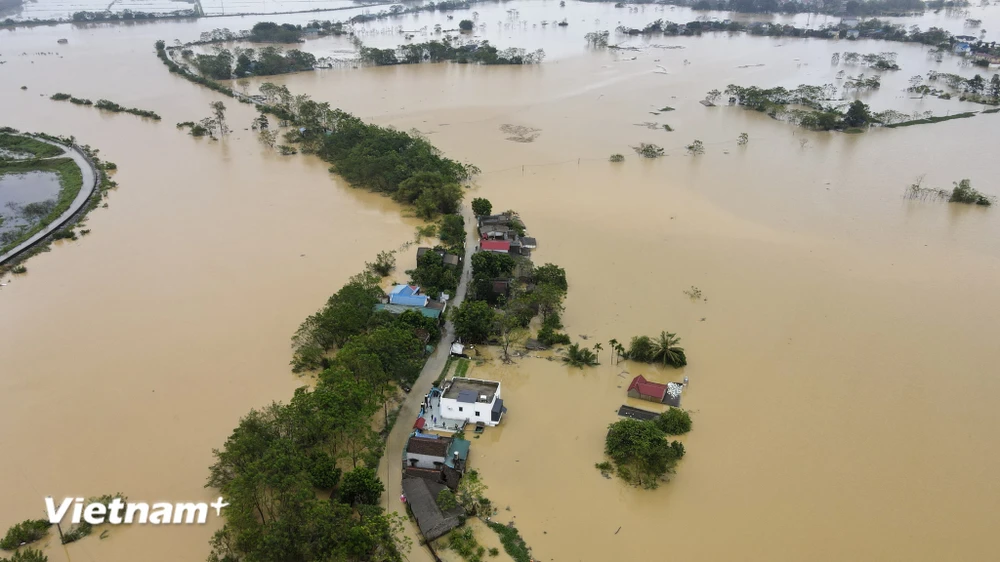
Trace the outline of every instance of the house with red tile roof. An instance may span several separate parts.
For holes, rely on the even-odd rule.
[[[480,250],[498,253],[502,253],[506,254],[510,252],[510,248],[511,244],[509,240],[482,240],[480,243]]]
[[[641,375],[637,375],[631,382],[627,390],[627,393],[629,397],[665,404],[676,407],[680,406],[680,389],[682,386],[676,383],[661,384],[649,381]],[[676,385],[677,389],[671,389],[671,385]]]

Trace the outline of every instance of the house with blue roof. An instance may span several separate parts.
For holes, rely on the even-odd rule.
[[[389,294],[389,303],[394,304],[408,306],[415,306],[426,307],[430,299],[428,296],[420,294],[420,287],[411,285],[400,284],[393,287]]]

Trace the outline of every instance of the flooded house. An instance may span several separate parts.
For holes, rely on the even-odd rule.
[[[447,301],[432,299],[427,295],[421,293],[420,287],[412,285],[399,284],[394,286],[389,292],[384,302],[374,305],[375,312],[384,310],[396,315],[411,310],[416,311],[427,317],[443,322]]]
[[[457,505],[450,509],[443,511],[438,504],[437,497],[447,486],[420,478],[409,477],[402,480],[402,490],[406,500],[408,510],[416,520],[421,534],[426,541],[432,541],[442,536],[462,523],[465,513],[463,508]]]
[[[445,265],[459,266],[461,261],[460,257],[454,254],[449,253],[444,250],[439,248],[419,247],[417,250],[417,259],[419,263],[420,258],[428,252],[433,252],[440,256]]]
[[[627,395],[630,397],[664,404],[675,407],[679,407],[683,385],[679,383],[672,383],[662,384],[649,381],[641,375],[637,375],[631,382],[627,390]]]
[[[409,477],[416,477],[447,486],[453,490],[457,489],[458,483],[465,471],[471,443],[467,440],[421,433],[419,429],[410,438],[405,449],[404,474]]]
[[[501,397],[500,382],[466,378],[454,378],[444,386],[440,400],[440,410],[443,416],[452,419],[463,420],[470,423],[482,423],[488,426],[495,426],[499,424],[503,415],[507,410]]]

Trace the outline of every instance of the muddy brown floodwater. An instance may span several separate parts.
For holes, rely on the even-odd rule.
[[[507,417],[473,444],[471,465],[480,469],[504,521],[512,516],[539,559],[636,560],[664,551],[684,560],[988,560],[1000,557],[993,531],[998,525],[1000,350],[995,337],[1000,304],[1000,221],[996,210],[902,199],[904,188],[922,174],[926,185],[946,187],[963,178],[996,196],[999,167],[984,148],[995,141],[1000,114],[859,135],[810,133],[737,108],[700,106],[705,91],[731,83],[792,86],[834,81],[833,51],[897,51],[903,71],[883,76],[883,89],[864,99],[876,109],[963,111],[977,107],[955,100],[909,100],[901,90],[910,76],[932,69],[972,75],[950,58],[935,64],[922,47],[892,43],[804,41],[717,35],[649,40],[685,49],[645,48],[624,54],[584,51],[583,32],[664,18],[687,22],[690,11],[614,12],[610,6],[546,4],[545,19],[572,17],[569,29],[503,26],[505,8],[533,14],[541,3],[514,2],[479,10],[488,38],[553,52],[539,68],[496,68],[449,65],[331,70],[270,79],[379,123],[422,132],[447,155],[483,168],[472,195],[489,197],[497,209],[516,208],[540,243],[535,260],[564,266],[571,284],[564,321],[571,336],[589,344],[667,330],[679,333],[691,364],[679,373],[622,362],[579,371],[539,357],[475,367],[469,375],[503,380]],[[91,235],[29,260],[29,274],[0,289],[0,528],[42,513],[42,497],[118,492],[144,501],[208,499],[203,486],[211,456],[248,408],[287,398],[300,380],[288,372],[289,338],[300,321],[378,252],[412,239],[415,223],[384,198],[348,188],[313,157],[267,154],[245,129],[254,114],[229,100],[233,136],[219,144],[190,138],[171,124],[204,117],[217,96],[167,73],[151,51],[156,38],[190,40],[209,27],[249,28],[252,19],[23,30],[3,34],[0,98],[3,125],[76,137],[119,165],[118,188],[88,220]],[[656,491],[635,490],[599,474],[603,437],[632,375],[642,373],[658,381],[691,379],[683,401],[695,420],[675,476]],[[133,527],[48,550],[50,560],[203,560],[213,527]],[[156,111],[161,123],[48,101],[59,90]],[[667,157],[641,161],[628,147],[641,142],[661,144]],[[503,125],[538,129],[533,142],[509,142]],[[696,138],[705,142],[706,154],[692,158],[682,148]],[[995,7],[977,11],[987,29],[997,28]],[[671,124],[671,134],[634,125],[648,121]],[[306,43],[334,51],[340,38]],[[699,287],[705,300],[693,301],[682,292]],[[607,163],[611,153],[625,154],[624,164]],[[371,30],[372,41],[400,41]],[[750,135],[747,147],[735,145],[741,131]],[[665,104],[676,111],[650,115]]]

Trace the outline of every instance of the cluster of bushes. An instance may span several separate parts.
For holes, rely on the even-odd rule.
[[[971,186],[971,182],[966,178],[955,184],[948,202],[971,204],[983,206],[991,206],[993,202],[993,198],[983,194],[978,191]]]
[[[230,97],[236,97],[232,89],[207,78],[192,73],[171,60],[166,51],[166,46],[164,40],[157,40],[155,45],[157,56],[168,68],[169,72],[178,74],[192,82],[197,83]]]
[[[290,24],[278,24],[274,22],[257,22],[251,29],[247,39],[254,42],[295,43],[301,40],[303,33],[301,26]]]
[[[379,278],[368,271],[356,276],[329,299],[322,309],[305,320],[293,337],[293,371],[298,372],[330,367],[337,361],[346,361],[357,355],[363,355],[379,364],[379,371],[402,384],[411,384],[419,373],[423,360],[423,340],[434,341],[441,335],[435,321],[412,310],[394,317],[387,311],[374,312],[374,307],[384,296],[379,284]],[[334,360],[330,358],[329,353],[335,349],[339,350]],[[390,342],[397,347],[393,348],[386,347]]]
[[[72,14],[72,21],[77,22],[104,22],[163,19],[189,18],[198,17],[196,10],[177,10],[165,13],[159,13],[136,11],[126,9],[119,12],[105,11],[79,11]]]
[[[443,258],[444,248],[435,248],[431,251],[427,251],[418,259],[416,268],[406,272],[413,283],[421,287],[423,293],[434,299],[438,298],[443,292],[451,297],[454,297],[462,271],[457,266],[445,264]]]
[[[332,170],[350,182],[388,195],[400,202],[413,205],[421,218],[431,218],[439,214],[454,214],[464,194],[460,183],[470,177],[475,170],[441,156],[428,141],[403,132],[366,123],[358,118],[338,110],[332,110],[329,127],[318,122],[310,128],[307,124],[307,135],[319,134],[318,155],[333,165]]]
[[[395,49],[382,49],[363,47],[360,53],[360,58],[364,63],[378,66],[427,62],[436,62],[451,61],[459,63],[466,63],[492,65],[521,65],[541,63],[544,58],[544,51],[540,49],[532,52],[517,48],[509,48],[501,51],[487,42],[454,45],[446,38],[441,41],[431,41],[413,44],[404,44]]]
[[[46,520],[38,519],[40,520],[26,520],[16,524],[9,528],[5,536],[0,541],[0,549],[11,551],[17,549],[22,545],[31,543],[42,539],[47,533],[51,524]]]
[[[17,551],[9,558],[0,558],[0,562],[47,562],[48,560],[47,556],[42,551],[32,548],[26,548]]]
[[[873,113],[867,105],[858,99],[848,105],[846,112],[834,106],[821,103],[831,94],[829,86],[803,86],[790,90],[780,87],[766,89],[753,86],[749,87],[730,85],[725,90],[731,104],[737,104],[748,109],[764,112],[773,118],[786,120],[812,130],[841,130],[864,127],[875,124],[886,124],[891,112]],[[860,89],[874,87],[869,81],[879,82],[877,77],[866,78],[860,76],[844,86]],[[786,105],[799,105],[810,109],[787,109]]]
[[[82,105],[93,105],[100,109],[118,113],[127,113],[156,120],[161,120],[160,116],[152,111],[133,108],[128,108],[106,99],[100,99],[95,105],[88,99],[75,98],[69,94],[63,93],[56,93],[49,98],[57,101],[68,100],[72,103]]]
[[[276,75],[293,72],[312,70],[316,63],[316,58],[313,54],[294,49],[284,52],[279,47],[269,46],[257,50],[253,49],[239,49],[236,54],[226,49],[222,49],[213,54],[202,54],[194,55],[193,65],[204,76],[218,80],[230,79],[234,76],[239,77]]]
[[[161,117],[153,111],[137,109],[138,108],[127,108],[109,100],[104,99],[100,99],[95,105],[96,108],[118,113],[126,113],[155,120],[161,120]]]
[[[666,433],[657,425],[660,420],[650,421],[643,421],[631,419],[623,419],[610,425],[606,438],[605,453],[613,462],[619,477],[628,482],[647,488],[657,488],[660,479],[666,474],[673,471],[676,464],[685,455],[685,447],[678,441],[668,441]],[[603,471],[607,465],[598,465]]]
[[[612,339],[612,345],[617,351],[621,358],[646,363],[661,363],[665,366],[669,366],[677,368],[685,366],[687,362],[684,349],[678,346],[680,339],[673,333],[663,331],[655,339],[645,335],[633,337],[627,350]]]
[[[641,28],[619,27],[615,30],[620,34],[641,35],[694,36],[710,32],[746,33],[756,36],[813,38],[822,39],[847,39],[847,27],[842,25],[830,25],[814,28],[798,27],[788,24],[765,22],[745,22],[732,20],[718,21],[692,21],[682,24],[659,19]],[[955,36],[942,28],[933,27],[923,30],[916,26],[909,27],[876,18],[860,21],[856,28],[860,39],[870,39],[900,42],[914,42],[937,47],[943,50],[951,48],[956,42]],[[608,43],[608,31],[586,35],[585,40],[594,47],[606,47]],[[996,47],[988,43],[980,42],[972,45],[973,52],[991,53]],[[880,65],[891,71],[893,63],[888,61]],[[794,1],[783,6],[796,6]],[[920,0],[904,0],[918,3]],[[774,0],[762,0],[769,3]]]

